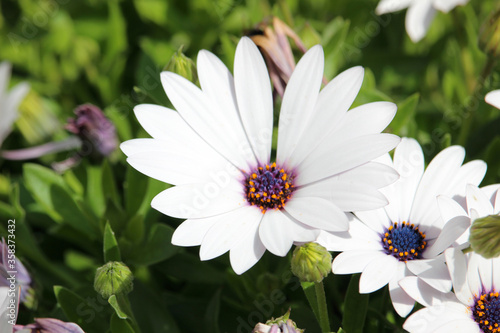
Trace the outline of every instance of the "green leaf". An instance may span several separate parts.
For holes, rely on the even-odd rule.
[[[120,202],[119,195],[116,186],[115,179],[112,168],[105,159],[102,166],[102,189],[105,200],[111,199],[115,203],[119,206]]]
[[[115,313],[114,313],[111,318],[110,326],[111,332],[112,333],[136,333],[127,319],[122,319]]]
[[[108,199],[106,203],[106,209],[104,215],[104,219],[109,222],[113,229],[120,235],[122,231],[126,226],[127,221],[127,217],[125,213],[122,208],[118,206],[118,204],[110,199]]]
[[[145,198],[148,186],[148,182],[146,177],[140,173],[130,166],[127,167],[126,177],[124,185],[125,197],[125,209],[128,215],[131,216],[137,213],[138,210],[141,206]]]
[[[134,244],[136,245],[142,242],[144,237],[144,217],[141,215],[137,215],[133,217],[128,221],[127,226],[125,230],[124,236]]]
[[[72,291],[61,286],[53,286],[54,293],[58,303],[68,321],[76,323],[86,332],[104,332],[105,330],[103,320],[104,315],[103,311],[103,303],[97,299],[98,295],[94,298],[88,297],[85,299],[78,295]]]
[[[390,125],[390,127],[394,133],[401,135],[408,135],[408,131],[407,126],[415,119],[416,109],[419,99],[419,93],[415,93],[407,98],[405,100],[398,104],[398,109],[396,114]]]
[[[126,300],[123,296],[119,296],[113,295],[109,297],[108,302],[113,308],[114,309],[117,316],[121,319],[125,319],[130,318],[132,317],[130,308],[129,307]]]
[[[204,319],[205,323],[204,327],[205,327],[204,331],[208,333],[216,333],[221,332],[218,323],[220,309],[221,293],[221,289],[218,289],[208,304]]]
[[[342,326],[345,331],[351,333],[362,333],[368,308],[369,296],[368,294],[359,294],[359,282],[360,274],[354,274],[351,278],[346,294],[345,299],[344,314],[342,322]]]
[[[319,322],[319,310],[317,296],[315,289],[315,283],[313,282],[301,282],[302,289],[303,289],[306,296],[315,316],[318,320]]]
[[[121,261],[121,257],[120,250],[113,231],[110,226],[109,222],[107,222],[104,231],[103,249],[104,255],[104,262],[115,261]]]
[[[174,230],[168,225],[157,223],[152,226],[147,239],[144,245],[138,247],[136,251],[132,251],[131,256],[127,259],[135,264],[146,265],[151,265],[169,258],[173,256],[180,251],[180,248],[171,244],[171,240]]]

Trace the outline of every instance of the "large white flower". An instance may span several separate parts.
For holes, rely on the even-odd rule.
[[[276,163],[270,163],[273,126],[273,103],[270,82],[264,61],[257,48],[248,38],[242,38],[236,49],[233,77],[221,61],[210,52],[203,50],[198,54],[197,65],[201,89],[173,72],[163,72],[161,78],[165,91],[177,111],[154,105],[139,105],[134,110],[139,121],[153,138],[127,141],[120,146],[133,167],[146,175],[177,186],[165,190],[153,199],[152,206],[164,214],[187,219],[176,230],[172,239],[173,244],[183,246],[200,246],[200,259],[209,260],[230,250],[230,261],[235,272],[242,273],[255,264],[267,249],[275,255],[285,256],[294,242],[308,242],[316,239],[320,230],[345,231],[349,226],[345,211],[371,209],[385,205],[387,201],[377,189],[393,182],[397,177],[396,172],[387,166],[370,161],[394,148],[400,140],[396,135],[379,133],[391,122],[396,110],[395,104],[384,102],[366,104],[347,112],[361,86],[364,69],[356,67],[341,73],[320,92],[324,62],[323,49],[317,45],[303,56],[290,79],[282,102],[278,133]]]
[[[418,311],[409,317],[404,324],[403,328],[412,333],[452,332],[457,333],[496,333],[500,331],[500,258],[486,259],[475,253],[463,254],[458,248],[450,248],[445,253],[447,263],[453,283],[454,295],[446,295],[430,304],[423,300],[421,301],[425,308]]]
[[[0,138],[0,147],[3,141],[10,132],[11,131],[12,125],[18,116],[18,107],[20,103],[26,95],[29,89],[29,85],[26,83],[20,83],[9,91],[7,91],[10,79],[11,65],[7,62],[2,62],[0,65]]]
[[[464,217],[458,217],[446,224],[441,217],[436,197],[441,194],[453,197],[464,197],[467,183],[478,184],[484,176],[486,169],[485,163],[481,161],[473,161],[461,166],[465,156],[464,148],[457,146],[449,147],[438,154],[431,162],[424,173],[424,160],[421,146],[413,139],[404,138],[394,152],[394,162],[389,156],[385,156],[385,163],[394,167],[400,174],[400,179],[393,184],[381,190],[389,200],[389,204],[384,208],[361,212],[355,212],[349,232],[343,233],[322,232],[317,241],[331,251],[343,251],[333,260],[332,271],[336,274],[344,274],[361,273],[360,286],[360,293],[369,293],[379,289],[388,284],[392,302],[399,315],[405,316],[413,309],[414,301],[401,287],[400,282],[406,277],[418,277],[418,286],[423,283],[441,292],[448,292],[451,287],[451,281],[442,254],[469,226],[469,220]]]
[[[427,31],[433,20],[437,10],[447,13],[458,5],[463,5],[467,4],[469,0],[381,0],[376,9],[376,13],[379,15],[397,11],[408,8],[405,23],[407,32],[413,42],[418,42],[426,35]]]

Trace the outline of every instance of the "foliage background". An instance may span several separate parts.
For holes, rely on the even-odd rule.
[[[364,83],[354,105],[381,100],[398,103],[398,114],[388,130],[398,135],[416,138],[423,146],[427,162],[444,147],[459,143],[467,148],[467,160],[484,159],[489,167],[483,185],[500,182],[500,111],[484,103],[485,92],[500,88],[500,74],[498,66],[488,78],[480,78],[488,58],[477,44],[481,25],[497,5],[495,0],[472,0],[466,7],[458,7],[449,14],[438,13],[427,36],[417,44],[411,43],[404,29],[405,11],[379,17],[375,14],[376,0],[301,1],[297,0],[199,0],[177,1],[143,0],[128,1],[68,0],[1,0],[0,5],[0,59],[13,63],[13,82],[28,81],[32,89],[20,109],[21,114],[14,131],[3,144],[2,149],[18,149],[65,138],[70,134],[62,127],[77,105],[91,103],[101,107],[116,126],[120,141],[147,136],[131,112],[135,104],[150,103],[171,106],[159,83],[159,74],[181,45],[185,54],[195,60],[199,49],[212,50],[231,70],[237,40],[272,15],[278,16],[298,33],[308,48],[319,42],[324,47],[326,59],[325,77],[329,80],[343,70],[356,65],[363,65],[366,71]],[[207,262],[200,262],[197,248],[177,248],[170,244],[171,233],[181,221],[163,215],[149,208],[152,197],[168,186],[141,175],[128,166],[122,153],[118,151],[102,164],[86,161],[61,175],[49,170],[50,163],[70,157],[74,152],[54,154],[27,162],[0,161],[0,234],[6,235],[6,220],[16,218],[17,255],[27,267],[34,280],[35,302],[21,306],[18,324],[32,322],[34,317],[54,317],[78,323],[87,332],[134,332],[133,321],[119,318],[119,306],[112,307],[93,290],[94,271],[109,259],[120,259],[131,268],[135,276],[134,290],[128,297],[141,332],[249,332],[256,322],[279,316],[291,306],[293,319],[310,333],[320,330],[298,283],[289,273],[289,258],[278,258],[267,253],[255,267],[240,277],[231,271],[227,255]],[[348,288],[350,277],[330,275],[325,281],[332,327],[349,326],[351,332],[401,332],[402,321],[391,308],[387,288],[369,295],[358,295],[355,288]]]

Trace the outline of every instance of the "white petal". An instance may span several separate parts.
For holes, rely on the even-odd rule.
[[[377,162],[372,161],[364,164],[358,167],[351,169],[339,174],[337,178],[339,181],[348,182],[355,182],[369,186],[379,189],[383,187],[387,186],[395,182],[399,178],[399,174],[397,172],[393,167]]]
[[[384,233],[386,228],[388,228],[392,223],[391,219],[388,217],[385,208],[375,209],[375,210],[355,212],[355,215],[366,225],[371,229],[379,234]]]
[[[425,260],[419,259],[421,260],[412,260],[407,262],[406,264],[408,268],[412,273],[416,275],[428,284],[438,290],[444,293],[450,291],[452,287],[451,278],[447,267],[443,261],[436,259]]]
[[[493,277],[493,286],[496,291],[500,290],[500,260],[498,257],[494,259],[492,259],[493,265],[492,271]]]
[[[19,115],[18,107],[28,92],[29,90],[29,84],[22,82],[24,83],[20,83],[10,90],[6,97],[2,100],[2,104],[0,114],[2,120],[0,123],[0,144],[11,131],[11,127]],[[3,92],[0,90],[0,94]]]
[[[436,197],[442,194],[446,194],[452,183],[455,176],[458,172],[465,156],[465,150],[459,146],[453,146],[445,149],[438,154],[429,164],[419,184],[410,215],[410,221],[416,225],[429,227],[437,223],[443,223],[440,215]],[[430,230],[426,232],[430,238],[437,236],[437,232]]]
[[[417,302],[425,306],[425,307],[429,307],[437,303],[438,303],[455,298],[452,292],[447,293],[445,294],[437,290],[426,283],[421,279],[415,276],[408,276],[399,281],[400,287],[411,297]]]
[[[0,63],[0,97],[5,94],[8,88],[9,81],[10,81],[12,65],[8,62],[4,61]]]
[[[173,245],[182,246],[194,246],[201,245],[203,238],[210,228],[217,223],[221,219],[217,216],[208,218],[187,220],[180,224],[174,232],[173,236],[171,241]]]
[[[314,111],[314,116],[309,121],[301,141],[297,143],[297,147],[289,161],[291,165],[298,165],[308,155],[310,151],[318,147],[330,132],[335,130],[342,118],[353,102],[362,84],[364,72],[363,68],[358,66],[349,69],[339,74],[322,89],[318,97]]]
[[[156,139],[171,139],[177,137],[177,135],[194,136],[199,136],[193,130],[182,118],[178,112],[162,106],[150,104],[141,104],[134,107],[134,113],[139,122],[149,135]],[[200,137],[196,140],[203,141]]]
[[[202,218],[222,214],[248,205],[241,185],[235,182],[229,182],[218,184],[214,182],[209,182],[179,185],[168,189],[155,196],[151,203],[152,207],[166,215],[178,218]]]
[[[379,15],[398,11],[408,7],[412,2],[412,0],[381,0],[377,6],[376,10],[376,14]]]
[[[464,208],[456,201],[450,198],[440,194],[437,198],[439,208],[442,218],[445,223],[451,219],[458,216],[468,216],[468,215]]]
[[[389,102],[374,102],[359,106],[347,112],[338,125],[336,130],[331,132],[325,139],[327,141],[347,141],[364,135],[381,133],[390,123],[395,116],[397,108],[396,104]]]
[[[268,72],[264,61],[259,51],[253,42],[247,37],[243,37],[237,45],[234,64],[234,74],[235,88],[241,119],[250,143],[259,163],[266,164],[270,158],[273,123],[273,107],[272,92]]]
[[[293,72],[287,85],[282,101],[279,123],[279,129],[277,151],[277,161],[280,165],[284,165],[295,149],[296,145],[300,141],[309,120],[313,114],[314,109],[322,81],[324,65],[324,56],[322,47],[318,45],[311,48],[302,58]]]
[[[371,261],[364,269],[359,281],[360,293],[370,293],[375,291],[383,287],[388,284],[396,273],[397,272],[398,260],[391,256],[387,255],[376,258]]]
[[[305,224],[301,222],[295,218],[285,211],[283,211],[290,221],[287,225],[287,231],[288,235],[292,238],[295,244],[299,243],[303,243],[315,241],[318,237],[321,231],[321,230]]]
[[[462,251],[458,248],[451,248],[445,251],[446,262],[452,281],[455,294],[460,301],[465,304],[471,304],[473,301],[473,296],[471,292],[467,283],[467,265],[466,258]]]
[[[233,246],[237,245],[240,241],[242,239],[252,232],[256,233],[259,224],[262,218],[262,213],[254,207],[248,206],[218,216],[219,221],[210,228],[203,239],[200,249],[200,260],[209,260],[219,256],[230,250]]]
[[[314,228],[330,231],[347,231],[349,227],[347,216],[334,202],[317,197],[295,197],[295,196],[285,204],[284,208],[288,213],[299,221]]]
[[[482,291],[482,285],[479,274],[479,268],[480,256],[474,253],[472,253],[469,258],[467,270],[467,281],[469,286],[470,292],[474,295],[480,295]]]
[[[457,216],[448,221],[445,225],[435,242],[426,249],[423,254],[423,258],[433,258],[437,256],[443,252],[455,242],[470,226],[470,219],[465,216]]]
[[[461,204],[465,204],[466,185],[470,184],[478,186],[486,174],[487,166],[485,162],[480,160],[475,160],[465,164],[461,167],[459,171],[456,175],[451,187],[447,190],[449,195],[451,196]]]
[[[353,251],[349,251],[343,252],[336,256],[332,264],[332,272],[335,274],[348,274],[361,273],[368,264],[375,259],[381,257],[387,256],[386,254],[380,251],[364,250],[357,250]]]
[[[230,259],[231,265],[236,274],[240,275],[249,269],[259,261],[265,251],[265,247],[262,243],[259,236],[258,231],[258,224],[255,225],[255,230],[249,230],[247,234],[236,243],[230,250]]]
[[[248,155],[241,152],[242,146],[243,148],[246,142],[234,142],[228,141],[228,137],[224,131],[220,130],[218,122],[219,121],[218,112],[214,112],[215,107],[210,98],[191,82],[179,75],[169,72],[161,72],[161,82],[170,100],[186,123],[213,148],[236,166],[242,169],[248,168]]]
[[[330,232],[322,231],[316,241],[323,246],[329,251],[338,251],[336,252],[359,250],[370,250],[381,251],[382,249],[380,239],[380,235],[369,228],[365,224],[348,214],[350,218],[349,231],[345,232]]]
[[[267,250],[276,255],[282,257],[286,255],[290,249],[293,243],[293,239],[287,230],[293,222],[282,212],[279,210],[267,210],[263,218],[259,228],[259,232],[260,238]]]
[[[470,318],[471,314],[468,308],[457,302],[445,302],[426,308],[422,309],[411,315],[405,322],[403,326],[404,329],[412,333],[419,333],[440,332],[444,333],[453,332],[471,333],[475,332],[479,332],[477,324]]]
[[[487,196],[476,186],[468,185],[467,188],[467,195],[466,193],[467,201],[467,207],[470,215],[473,208],[478,214],[482,217],[495,213],[493,207]]]
[[[345,171],[363,164],[380,156],[393,149],[400,141],[399,137],[391,134],[384,133],[382,134],[373,134],[360,137],[344,142],[325,142],[302,162],[297,169],[297,176],[295,180],[297,185],[302,185],[310,183]]]
[[[198,53],[197,64],[198,76],[203,93],[206,94],[215,106],[211,111],[218,131],[225,134],[228,142],[231,142],[234,147],[245,154],[244,157],[246,161],[251,161],[252,166],[256,165],[256,161],[252,151],[240,119],[236,97],[233,77],[222,61],[209,51],[203,50]]]
[[[430,25],[435,15],[436,11],[432,6],[432,0],[420,0],[416,1],[413,1],[407,12],[406,17],[405,26],[406,24],[406,30],[411,39],[415,43],[419,41],[425,36]]]
[[[293,198],[310,197],[320,197],[331,202],[341,210],[346,212],[351,211],[371,210],[385,206],[388,202],[381,192],[374,188],[365,184],[339,181],[335,178],[330,178],[313,184],[304,186],[296,190],[293,195]]]
[[[412,310],[414,306],[415,301],[399,286],[399,281],[405,277],[411,275],[411,274],[403,263],[398,264],[398,272],[394,275],[393,279],[389,283],[389,291],[391,300],[394,308],[398,314],[402,317],[406,317]]]
[[[481,283],[485,291],[490,291],[492,290],[493,280],[493,260],[484,258],[483,257],[479,257],[479,273],[481,281]]]
[[[486,94],[485,99],[486,102],[491,105],[499,109],[500,109],[500,88],[499,90],[495,90],[490,92]]]
[[[443,12],[447,13],[451,10],[457,6],[467,4],[469,0],[433,0],[434,2],[434,7],[439,10]]]

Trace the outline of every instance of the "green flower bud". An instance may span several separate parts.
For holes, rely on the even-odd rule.
[[[293,254],[291,267],[293,274],[297,276],[301,282],[311,282],[320,283],[331,271],[331,266],[332,258],[330,253],[322,246],[314,242],[310,242],[302,245],[295,248]]]
[[[473,251],[488,259],[500,256],[500,215],[490,215],[488,216],[476,219],[471,226],[469,240]]]
[[[499,8],[491,14],[481,27],[479,39],[479,45],[482,50],[486,53],[492,57],[498,57],[500,54],[500,8]]]
[[[164,70],[168,71],[173,72],[182,76],[188,80],[192,82],[197,82],[197,74],[196,66],[192,59],[185,56],[182,51],[183,47],[182,45],[177,52],[172,56],[169,62],[165,67]]]
[[[102,297],[107,299],[112,295],[127,294],[133,290],[133,274],[127,266],[121,262],[109,262],[97,269],[94,284],[94,288]]]

